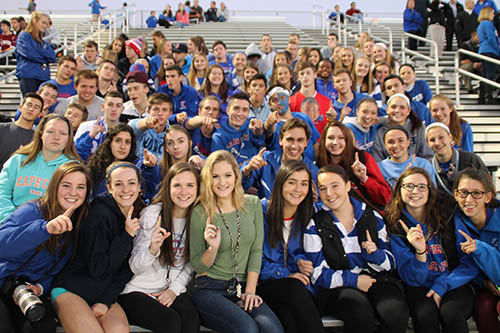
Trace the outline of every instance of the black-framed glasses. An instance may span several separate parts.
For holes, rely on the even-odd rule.
[[[427,184],[419,184],[405,183],[407,184],[402,184],[402,188],[403,188],[408,191],[411,192],[416,188],[417,188],[419,192],[424,192],[428,191],[429,187],[429,185]]]
[[[455,192],[460,198],[464,199],[468,197],[470,195],[475,199],[481,199],[484,195],[487,192],[481,191],[469,191],[461,189],[456,189]]]

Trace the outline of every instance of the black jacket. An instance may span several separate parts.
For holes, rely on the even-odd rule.
[[[453,11],[449,3],[445,3],[443,9],[445,15],[446,23],[447,26],[451,26],[454,27],[455,25],[456,18],[457,18],[453,13]],[[463,5],[458,2],[456,2],[457,12],[457,17],[461,12],[465,11]]]
[[[53,287],[62,287],[80,296],[91,306],[97,303],[102,303],[109,307],[116,302],[119,295],[133,275],[130,269],[128,261],[133,245],[133,237],[128,234],[125,229],[125,217],[109,193],[97,197],[92,201],[89,214],[82,222],[80,227],[76,252],[74,257],[56,278]]]
[[[429,25],[435,24],[439,24],[443,26],[445,26],[445,15],[444,13],[446,5],[441,5],[440,1],[438,0],[434,0],[436,1],[431,2],[429,6],[431,10],[429,14]]]
[[[477,28],[478,24],[478,18],[477,14],[473,12],[469,13],[465,11],[461,11],[457,16],[455,24],[455,29],[458,36],[460,45],[464,43],[471,38],[472,32]]]

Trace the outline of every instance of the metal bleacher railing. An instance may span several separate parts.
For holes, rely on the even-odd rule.
[[[480,75],[478,75],[460,68],[460,54],[463,54],[486,61],[491,62],[497,65],[500,65],[500,61],[496,59],[463,49],[458,49],[456,53],[454,58],[455,76],[455,99],[457,107],[461,107],[460,96],[460,74],[468,76],[481,82],[492,86],[500,90],[500,84],[495,81],[490,80]]]
[[[121,27],[122,32],[129,32],[130,17],[134,17],[135,23],[135,4],[132,4],[132,10],[128,9],[124,10],[120,9],[102,15],[103,19],[107,20],[107,24],[99,24],[91,19],[87,19],[81,22],[74,24],[72,28],[67,28],[56,32],[43,38],[45,40],[49,40],[63,36],[63,40],[59,47],[54,51],[57,53],[62,52],[66,55],[68,51],[72,51],[75,57],[78,53],[78,47],[83,44],[86,40],[96,38],[98,45],[100,45],[102,36],[106,31],[108,43],[111,43],[112,38],[116,37],[118,26]],[[15,74],[15,65],[8,63],[15,52],[15,48],[5,52],[0,55],[0,59],[5,58],[6,64],[0,66],[0,71],[8,71],[0,76],[0,82],[4,81]]]
[[[435,81],[435,90],[436,94],[439,94],[439,78],[440,74],[439,67],[439,59],[437,43],[433,40],[405,32],[401,39],[401,58],[403,62],[406,62],[406,55],[407,53],[417,58],[420,58],[429,61],[433,64],[434,68],[433,74]],[[431,44],[431,54],[433,54],[433,57],[425,55],[425,54],[406,48],[406,37],[412,38],[427,43]]]

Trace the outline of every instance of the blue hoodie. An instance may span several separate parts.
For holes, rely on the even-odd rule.
[[[15,271],[33,255],[37,247],[49,239],[51,235],[48,232],[46,226],[48,221],[44,220],[41,211],[36,202],[29,202],[16,209],[4,223],[0,229],[0,285],[2,285],[5,278]],[[25,276],[33,282],[41,279],[38,283],[42,284],[44,294],[49,294],[53,278],[66,264],[72,255],[74,246],[70,245],[64,257],[60,258],[60,253],[58,250],[56,256],[44,249],[34,256],[32,260],[21,269],[16,276]],[[57,259],[56,265],[50,271],[49,276],[44,276],[45,271],[54,264]]]
[[[354,117],[356,116],[356,112],[357,106],[360,100],[364,98],[369,98],[370,96],[364,93],[359,93],[354,90],[352,92],[354,96],[352,101],[347,104],[347,107],[351,108],[351,112],[346,116]],[[336,101],[333,101],[333,106],[337,114],[336,120],[339,120],[342,112],[342,108],[346,105],[338,100],[334,100]]]
[[[170,96],[172,101],[173,113],[172,117],[174,117],[177,113],[186,112],[189,118],[191,118],[198,115],[198,105],[199,101],[198,98],[198,94],[195,89],[187,85],[181,83],[181,90],[179,95],[175,96],[170,88],[166,84],[159,87],[157,92],[165,93]]]
[[[141,130],[138,125],[138,123],[141,119],[137,118],[129,121],[128,124],[134,131],[135,136],[137,145],[136,154],[138,158],[142,158],[144,154],[144,149],[148,149],[148,152],[153,153],[160,161],[163,155],[164,143],[164,139],[166,131],[169,127],[168,121],[165,130],[158,134],[155,129],[151,129]]]
[[[336,101],[338,97],[338,93],[333,84],[332,78],[330,77],[325,85],[325,80],[317,78],[316,81],[316,88],[317,92],[329,98],[332,102],[332,103]]]
[[[429,102],[433,95],[428,83],[424,80],[415,80],[414,85],[412,89],[408,91],[406,91],[412,101],[419,102],[423,103],[425,105]]]
[[[46,41],[39,42],[35,41],[30,33],[23,31],[17,38],[15,52],[17,62],[15,75],[19,78],[30,78],[45,81],[50,80],[50,69],[49,64],[56,62],[56,55],[54,51]]]
[[[265,151],[262,158],[268,163],[261,168],[253,171],[248,177],[242,177],[242,186],[246,191],[258,181],[258,197],[262,199],[265,198],[270,199],[275,179],[279,169],[282,164],[281,157],[282,159],[282,152],[280,148],[279,150]],[[305,163],[312,175],[312,179],[315,183],[319,169],[314,163],[306,157],[301,160]],[[250,161],[248,161],[240,167],[241,171]]]
[[[482,281],[487,278],[491,279],[497,286],[500,286],[500,248],[499,244],[500,238],[500,209],[496,208],[495,209],[489,208],[487,211],[487,218],[485,226],[480,230],[478,230],[469,218],[460,211],[455,214],[455,223],[465,224],[468,230],[462,230],[469,233],[476,241],[476,251],[471,254],[474,261],[482,272],[475,281],[479,283],[482,287]]]
[[[268,280],[285,278],[289,276],[290,274],[300,272],[297,264],[297,260],[306,260],[304,250],[302,244],[302,233],[300,230],[295,237],[296,227],[295,223],[293,223],[290,237],[287,245],[286,268],[283,263],[285,258],[283,242],[280,242],[277,248],[272,247],[268,239],[267,229],[268,229],[267,213],[269,201],[266,198],[261,200],[264,217],[264,237],[262,263],[261,270],[259,276],[259,280],[263,281]]]
[[[233,154],[240,166],[245,162],[251,159],[255,155],[257,155],[261,147],[263,147],[265,142],[265,135],[256,136],[249,128],[250,120],[253,118],[248,118],[244,124],[238,129],[236,129],[229,124],[229,118],[221,123],[221,127],[216,130],[212,137],[211,151],[213,152],[219,150],[228,150]]]
[[[364,150],[370,153],[372,152],[372,148],[374,141],[375,136],[377,132],[379,126],[376,124],[373,125],[367,130],[359,123],[355,117],[346,117],[343,122],[345,126],[349,128],[354,133],[356,147],[361,150]]]
[[[27,158],[27,155],[17,154],[12,155],[5,163],[0,175],[0,225],[18,207],[27,201],[41,197],[45,192],[54,171],[61,165],[72,160],[63,154],[54,160],[47,162],[40,151],[36,158],[30,163],[21,167],[21,163]]]
[[[409,247],[404,236],[393,233],[390,236],[390,241],[393,253],[396,259],[399,274],[404,283],[410,286],[417,287],[425,287],[433,290],[442,297],[449,291],[464,285],[471,281],[479,272],[470,255],[465,255],[460,248],[460,243],[466,240],[457,230],[462,230],[467,232],[463,223],[459,220],[455,220],[455,224],[454,229],[456,237],[456,244],[458,256],[460,264],[452,271],[448,268],[448,261],[443,249],[438,235],[434,235],[426,240],[427,249],[426,254],[428,260],[425,262],[418,261],[415,254]],[[410,215],[405,208],[404,214],[410,228],[420,225],[426,238],[428,235],[428,228],[426,224],[421,224]]]

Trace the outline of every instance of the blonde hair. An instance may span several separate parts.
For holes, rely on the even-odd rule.
[[[494,13],[494,9],[490,7],[485,7],[483,8],[482,8],[478,16],[478,22],[486,21],[490,21],[490,16],[493,11]]]
[[[43,16],[47,17],[47,19],[49,19],[49,15],[41,12],[39,11],[35,11],[31,14],[31,18],[30,21],[29,21],[25,31],[31,34],[34,40],[42,44],[42,40],[44,33],[38,30],[37,26],[34,24],[38,23]]]
[[[243,210],[244,202],[244,191],[241,182],[242,177],[236,160],[230,152],[225,150],[217,150],[219,151],[212,152],[207,159],[201,172],[201,183],[199,201],[206,215],[213,219],[217,211],[217,199],[212,189],[213,179],[212,172],[215,164],[224,161],[230,164],[235,175],[235,183],[232,195],[232,203],[237,210]]]

